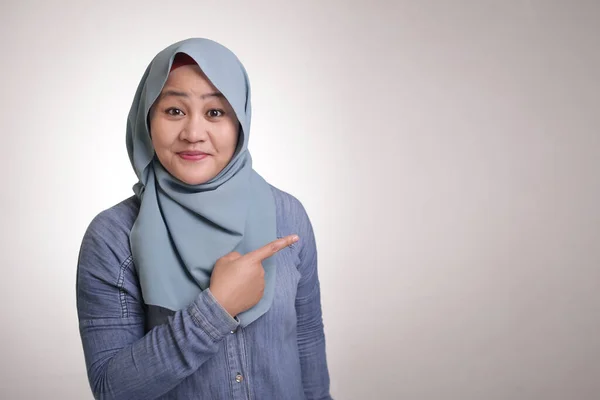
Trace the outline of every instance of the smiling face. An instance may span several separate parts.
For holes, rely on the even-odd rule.
[[[182,65],[171,71],[161,93],[150,110],[150,128],[152,143],[158,159],[164,168],[177,179],[190,185],[197,185],[207,182],[216,176],[228,165],[236,150],[239,128],[239,122],[230,104],[207,78],[198,65]]]

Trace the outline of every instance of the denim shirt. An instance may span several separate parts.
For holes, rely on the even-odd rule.
[[[96,399],[243,399],[270,400],[331,399],[329,391],[329,376],[326,359],[315,241],[310,221],[302,205],[295,197],[272,187],[276,205],[278,238],[298,233],[300,241],[276,253],[276,279],[274,300],[268,312],[244,328],[222,308],[208,289],[202,291],[188,307],[176,312],[144,304],[129,244],[129,234],[139,210],[139,201],[132,197],[97,215],[90,224],[83,238],[78,261],[76,288],[79,325],[90,387]]]

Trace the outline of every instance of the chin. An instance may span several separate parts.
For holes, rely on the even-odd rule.
[[[213,176],[205,173],[201,174],[195,173],[197,174],[181,174],[178,178],[178,179],[187,184],[193,186],[202,184],[208,182]]]

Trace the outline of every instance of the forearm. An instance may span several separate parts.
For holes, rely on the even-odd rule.
[[[134,318],[116,319],[94,319],[81,321],[81,332],[88,369],[90,383],[95,399],[129,399],[134,398],[153,399],[171,390],[185,378],[197,370],[202,364],[216,353],[224,336],[237,327],[237,322],[227,315],[209,291],[203,291],[189,307],[176,313],[167,323],[156,327],[146,334],[143,334],[143,321]]]
[[[319,283],[317,282],[311,294],[306,299],[298,299],[296,303],[296,307],[298,318],[298,343],[302,373],[302,379],[305,395],[308,400],[330,400],[330,380],[326,357],[326,347],[320,300],[320,294]]]

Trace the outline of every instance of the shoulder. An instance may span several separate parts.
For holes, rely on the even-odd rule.
[[[109,250],[118,258],[127,258],[130,254],[129,241],[129,237],[131,230],[139,211],[139,201],[134,195],[107,209],[103,210],[94,217],[90,223],[84,235],[82,246],[82,253],[92,251],[97,252],[103,249]]]
[[[111,207],[100,212],[92,221],[89,228],[97,228],[109,226],[119,226],[126,229],[131,229],[139,211],[140,204],[138,199],[134,195],[128,198]]]
[[[270,185],[272,193],[274,198],[276,210],[278,227],[295,229],[299,225],[306,224],[310,220],[302,203],[294,196],[282,190]]]
[[[105,210],[95,216],[88,227],[86,234],[106,236],[112,236],[120,234],[129,234],[138,214],[140,205],[139,201],[134,195]]]
[[[127,315],[131,310],[131,303],[125,302],[125,290],[132,296],[138,299],[139,295],[136,284],[135,275],[129,273],[132,260],[129,242],[130,232],[139,211],[139,203],[136,197],[131,197],[97,214],[90,223],[83,237],[78,257],[76,285],[77,301],[77,308],[80,319],[115,317]]]
[[[277,233],[278,237],[282,237],[293,234],[297,234],[300,238],[298,253],[301,259],[306,258],[311,258],[316,252],[316,244],[312,224],[303,204],[296,197],[271,185],[276,207],[277,225]]]

